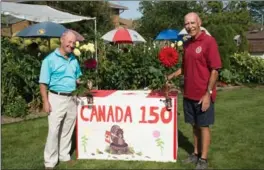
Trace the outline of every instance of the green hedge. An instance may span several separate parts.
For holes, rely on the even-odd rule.
[[[19,50],[17,46],[9,42],[9,39],[3,38],[2,37],[1,42],[2,47],[1,60],[2,65],[1,66],[2,79],[1,84],[2,88],[1,89],[1,109],[3,114],[15,117],[21,116],[26,114],[29,108],[39,107],[41,102],[39,93],[38,78],[40,69],[40,63],[41,65],[40,59],[36,56],[31,56],[28,51]]]
[[[161,65],[158,59],[159,48],[155,48],[151,45],[147,46],[142,45],[138,45],[134,46],[128,45],[125,47],[130,51],[126,53],[121,50],[119,50],[115,47],[108,45],[106,50],[107,52],[105,56],[99,56],[99,68],[98,70],[99,88],[104,89],[117,89],[121,90],[126,89],[142,89],[146,87],[153,88],[159,88],[163,85],[165,80],[164,75],[172,72],[178,68],[180,64],[172,68],[166,68]]]
[[[222,70],[220,75],[220,79],[228,83],[238,84],[245,83],[249,83],[264,84],[264,59],[263,59],[259,57],[252,56],[249,54],[245,52],[246,53],[236,53],[230,57],[230,60],[231,64],[230,69],[224,69]]]
[[[99,89],[115,89],[119,90],[138,89],[142,89],[146,87],[153,89],[161,88],[165,81],[164,75],[171,73],[176,70],[181,66],[181,61],[174,68],[164,68],[160,63],[157,56],[158,56],[159,48],[152,45],[152,43],[147,44],[129,45],[121,45],[119,50],[115,45],[108,44],[104,46],[102,42],[99,42],[98,60],[98,68],[97,72],[93,71],[83,71],[84,74],[92,74],[91,77],[96,77],[97,85]],[[42,107],[38,81],[42,57],[38,57],[35,55],[30,55],[29,51],[23,50],[19,50],[17,45],[10,43],[8,39],[2,38],[2,75],[1,104],[2,114],[15,117],[27,115],[28,109],[32,109],[35,111]],[[230,65],[229,69],[223,69],[220,74],[220,80],[230,83],[253,83],[264,84],[264,60],[257,57],[252,57],[246,53],[236,53],[230,57]],[[175,85],[179,86],[179,79],[173,79]],[[129,50],[125,52],[121,49],[125,47]]]

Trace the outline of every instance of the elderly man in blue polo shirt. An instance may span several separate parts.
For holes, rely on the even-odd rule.
[[[76,38],[75,34],[71,31],[67,31],[60,37],[61,46],[45,58],[42,63],[40,77],[39,81],[40,85],[40,91],[42,98],[44,111],[48,113],[48,123],[49,127],[47,139],[44,152],[44,164],[47,169],[53,169],[59,161],[70,161],[71,159],[69,152],[71,148],[71,139],[75,124],[77,109],[76,101],[71,94],[76,88],[76,84],[80,83],[79,78],[82,75],[78,61],[72,53],[75,46]]]

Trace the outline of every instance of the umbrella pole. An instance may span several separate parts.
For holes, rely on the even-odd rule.
[[[97,63],[96,70],[96,75],[95,82],[96,88],[98,91],[98,81],[97,80],[98,76],[97,78],[98,72],[98,61],[97,46],[97,26],[96,17],[94,20],[94,27],[95,41],[95,58]]]
[[[49,37],[48,39],[48,44],[49,52],[51,50],[50,41]]]

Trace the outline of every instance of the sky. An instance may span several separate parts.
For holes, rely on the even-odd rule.
[[[136,19],[141,17],[142,15],[138,10],[139,6],[139,2],[141,1],[110,1],[110,2],[121,5],[128,7],[128,10],[125,10],[122,14],[121,12],[120,17],[127,19]]]

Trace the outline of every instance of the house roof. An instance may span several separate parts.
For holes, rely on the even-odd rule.
[[[256,30],[260,30],[263,26],[264,25],[257,23],[253,23],[255,24],[251,24],[248,30],[251,31]]]
[[[246,33],[246,37],[249,41],[250,40],[262,39],[264,42],[264,30],[261,31],[255,30],[251,31],[249,31]]]
[[[126,25],[128,28],[132,28],[133,26],[133,20],[129,19],[125,19],[120,17],[119,20],[119,21],[122,25]]]
[[[119,9],[128,10],[128,7],[116,4],[109,2],[108,2],[110,7],[112,8]]]
[[[14,24],[22,21],[25,19],[21,19],[11,16],[6,16],[2,15],[1,18],[1,24]]]

